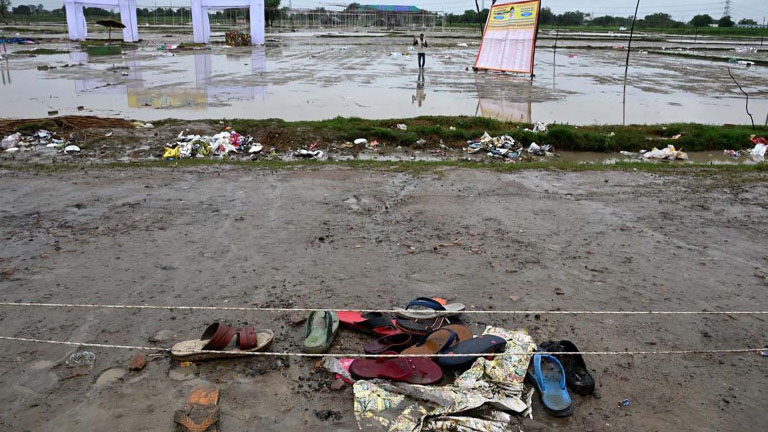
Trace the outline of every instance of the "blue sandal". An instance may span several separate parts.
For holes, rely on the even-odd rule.
[[[566,376],[565,371],[562,365],[554,356],[539,354],[535,354],[533,358],[534,371],[533,378],[541,396],[541,402],[545,409],[553,415],[557,417],[566,417],[572,415],[572,407],[570,395],[566,389]]]

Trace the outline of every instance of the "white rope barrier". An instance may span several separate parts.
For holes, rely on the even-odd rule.
[[[271,352],[260,352],[238,351],[237,356],[299,357],[374,358],[423,357],[433,358],[438,357],[464,357],[473,356],[490,357],[519,355],[523,356],[536,354],[532,352],[512,352],[479,354],[414,354],[410,355],[396,354],[329,353],[317,353]],[[570,352],[545,352],[540,354],[559,355],[614,355],[618,356],[637,355],[677,355],[700,354],[730,354],[759,353],[768,350],[768,348],[740,348],[742,349],[692,350],[629,351],[592,351]],[[0,340],[33,343],[40,343],[81,347],[104,348],[133,350],[171,352],[171,348],[93,343],[49,340],[4,336],[0,336]],[[183,352],[191,354],[233,354],[233,351],[203,350],[205,351]]]
[[[395,314],[403,309],[356,309],[314,308],[278,308],[222,306],[182,306],[140,305],[90,304],[44,303],[18,302],[0,302],[0,306],[14,307],[37,307],[127,309],[148,310],[191,310],[261,312],[322,312],[326,311],[343,312],[356,312],[367,313],[374,312]],[[459,314],[518,314],[583,315],[767,315],[768,311],[580,311],[544,310],[464,310]]]

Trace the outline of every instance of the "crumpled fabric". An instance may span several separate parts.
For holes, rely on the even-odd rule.
[[[510,423],[515,415],[530,415],[533,389],[524,393],[523,381],[532,355],[495,356],[491,361],[480,357],[474,362],[471,368],[459,376],[451,386],[425,386],[379,380],[357,381],[353,386],[355,416],[360,430],[396,432],[433,432],[437,431],[466,432],[503,432],[509,430]],[[505,352],[533,352],[537,346],[525,330],[512,330],[488,326],[484,333],[504,337],[507,341]]]

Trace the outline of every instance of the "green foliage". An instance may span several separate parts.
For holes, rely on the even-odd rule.
[[[693,17],[689,24],[694,27],[706,27],[714,23],[714,19],[710,15],[706,14],[698,15]]]
[[[718,23],[719,27],[733,27],[735,24],[732,20],[730,16],[723,16],[719,21]]]

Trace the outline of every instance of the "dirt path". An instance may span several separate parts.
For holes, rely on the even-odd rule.
[[[616,172],[561,173],[529,171],[507,175],[467,169],[425,176],[337,168],[271,171],[220,166],[179,169],[80,170],[56,173],[0,172],[0,211],[3,246],[0,250],[0,301],[307,307],[324,306],[382,308],[400,305],[417,295],[440,295],[482,309],[645,310],[768,310],[765,298],[768,233],[768,189],[764,177],[672,176]],[[144,370],[111,383],[96,380],[105,369],[126,368],[133,351],[97,349],[94,369],[78,372],[62,363],[72,348],[0,342],[0,430],[172,430],[172,416],[193,386],[208,381],[220,386],[224,431],[356,430],[350,388],[332,392],[328,373],[316,371],[312,360],[260,359],[211,362],[184,369],[165,357],[151,361]],[[768,360],[756,354],[661,357],[588,357],[599,385],[600,399],[574,396],[575,416],[557,421],[535,406],[535,420],[521,420],[523,430],[584,430],[584,418],[592,418],[596,430],[749,430],[768,421],[763,395],[768,384]],[[519,316],[473,315],[465,320],[478,333],[487,324],[527,329],[539,343],[550,338],[571,338],[584,350],[722,349],[765,346],[766,319],[756,316]],[[297,351],[302,330],[289,314],[244,314],[225,312],[18,309],[0,308],[0,335],[147,346],[161,329],[173,335],[155,344],[169,347],[174,340],[198,337],[208,322],[219,319],[271,328],[278,334],[273,350]],[[360,351],[363,338],[343,329],[332,349],[336,352]],[[436,244],[462,239],[458,247],[433,249]],[[334,410],[329,420],[321,420],[316,412]],[[616,407],[625,397],[631,401],[629,407]]]

